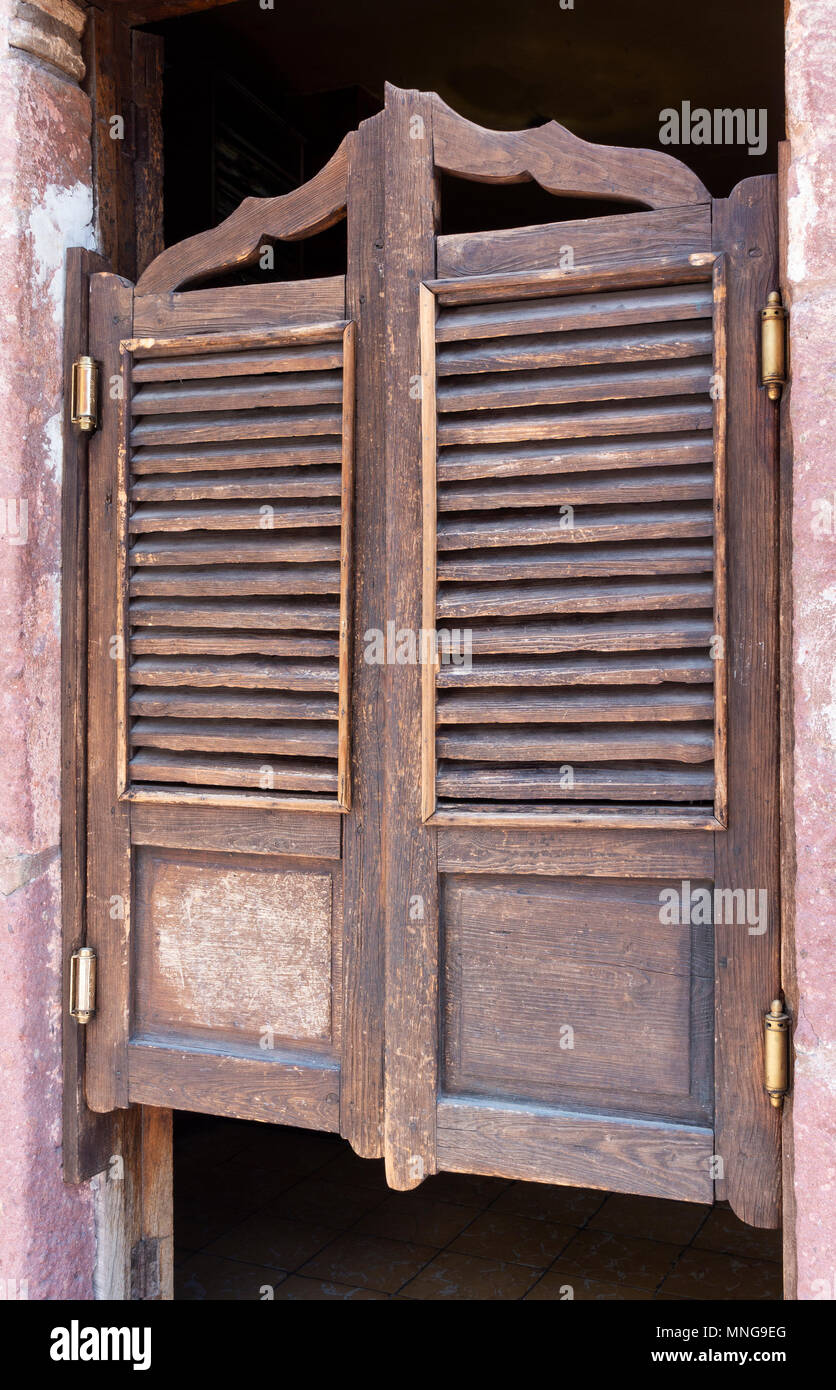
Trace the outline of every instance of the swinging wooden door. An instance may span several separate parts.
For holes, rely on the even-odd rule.
[[[164,252],[133,287],[106,273],[92,277],[90,352],[102,364],[103,420],[90,448],[90,765],[88,939],[99,957],[99,1007],[87,1030],[87,1098],[98,1111],[139,1101],[341,1131],[364,1156],[385,1155],[390,1184],[405,1189],[446,1168],[708,1201],[724,1195],[747,1221],[777,1221],[779,1118],[762,1085],[762,1017],[778,987],[776,445],[774,409],[757,383],[758,314],[775,282],[775,186],[771,178],[749,180],[720,202],[669,155],[589,146],[556,125],[522,133],[483,132],[432,95],[387,88],[386,110],[359,128],[312,183],[279,200],[249,200],[221,227]],[[464,237],[438,234],[441,174],[492,183],[533,178],[552,193],[637,202],[647,210]],[[265,241],[311,234],[348,215],[346,275],[317,281],[195,288],[255,259]]]

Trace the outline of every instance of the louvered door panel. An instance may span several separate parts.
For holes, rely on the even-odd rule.
[[[685,262],[662,284],[657,268],[624,267],[628,288],[598,287],[590,276],[581,292],[573,292],[569,277],[540,277],[514,297],[510,277],[484,277],[468,297],[466,281],[438,282],[423,291],[425,566],[424,627],[438,632],[439,658],[424,670],[424,814],[442,820],[472,817],[623,820],[706,825],[724,819],[724,697],[715,671],[723,640],[724,295],[721,263],[699,269]]]
[[[229,799],[239,795],[283,803],[345,808],[348,803],[346,588],[349,560],[353,389],[351,325],[343,322],[267,333],[127,343],[126,369],[130,374],[127,590],[126,788],[133,794]]]

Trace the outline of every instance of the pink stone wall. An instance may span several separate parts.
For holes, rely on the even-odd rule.
[[[61,1170],[60,866],[59,839],[60,547],[63,257],[68,244],[91,245],[90,109],[78,85],[37,59],[6,45],[12,0],[0,0],[0,471],[0,1204],[0,1297],[91,1298],[94,1244],[90,1189],[63,1185]]]
[[[788,192],[788,277],[791,291],[792,425],[794,444],[794,521],[793,525],[796,883],[796,948],[799,991],[793,1109],[799,1298],[836,1298],[836,330],[836,0],[792,0],[787,27],[787,131],[792,152]]]

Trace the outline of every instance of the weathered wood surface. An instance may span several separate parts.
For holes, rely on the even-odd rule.
[[[435,162],[438,168],[447,173],[485,183],[512,183],[532,179],[547,191],[565,196],[600,197],[642,203],[652,207],[674,207],[683,204],[709,202],[709,194],[698,178],[685,164],[662,152],[595,145],[576,136],[555,121],[531,130],[503,132],[484,129],[457,114],[436,95],[432,99]]]
[[[87,869],[87,942],[97,953],[98,1007],[87,1028],[86,1091],[89,1106],[103,1112],[128,1105],[127,1047],[130,1025],[130,992],[131,863],[128,804],[119,799],[119,773],[124,754],[125,720],[122,698],[126,654],[122,642],[124,606],[125,496],[128,463],[125,418],[120,407],[103,411],[101,429],[90,442],[89,539],[88,722],[96,737],[90,739],[88,764]],[[115,275],[93,276],[90,312],[90,353],[102,362],[103,378],[122,377],[119,342],[131,336],[133,290]]]
[[[421,819],[421,669],[415,666],[390,665],[385,668],[386,720],[384,740],[386,779],[382,841],[382,868],[386,912],[385,1155],[388,1181],[399,1190],[414,1187],[435,1170],[435,1102],[437,1089],[438,895],[434,832]],[[422,570],[421,403],[410,391],[410,381],[420,379],[419,283],[434,274],[437,192],[432,164],[433,101],[430,95],[387,87],[385,122],[386,189],[385,196],[386,353],[384,367],[386,424],[386,617],[398,627],[420,630],[422,618]],[[424,138],[410,138],[417,127]]]
[[[62,1159],[65,1181],[83,1182],[103,1170],[116,1142],[111,1120],[88,1108],[84,1087],[86,1031],[69,1017],[69,959],[75,949],[84,944],[86,927],[87,791],[88,730],[87,705],[88,549],[88,497],[87,442],[70,423],[70,397],[66,399],[64,420],[62,509],[61,700],[61,835],[63,1002],[63,1124]],[[88,352],[90,275],[107,269],[105,261],[94,253],[76,247],[67,252],[66,267],[63,378],[69,381],[75,356]]]
[[[203,1040],[219,1050],[231,1042],[271,1049],[278,1042],[328,1042],[332,1036],[332,873],[321,862],[298,865],[271,858],[188,853],[181,850],[148,849],[137,855],[134,916],[136,925],[135,1033],[186,1043]],[[340,930],[338,903],[333,930]]]
[[[529,1099],[542,1103],[710,1124],[713,1113],[712,1037],[714,969],[711,931],[686,924],[673,929],[659,918],[660,891],[680,886],[671,880],[568,877],[494,877],[483,875],[445,876],[442,907],[445,928],[443,1093]]]
[[[355,357],[357,409],[355,449],[354,544],[350,714],[352,746],[352,801],[343,826],[344,884],[345,895],[343,1029],[340,1116],[340,1130],[358,1154],[369,1159],[383,1154],[384,905],[380,855],[383,809],[383,766],[382,732],[385,722],[384,693],[379,670],[364,660],[363,633],[380,625],[384,602],[385,503],[384,410],[381,375],[386,329],[381,287],[384,267],[383,114],[366,121],[348,139],[349,177],[347,215],[348,256],[345,311],[356,324]]]
[[[716,207],[715,239],[727,262],[728,328],[728,581],[730,594],[728,644],[728,830],[717,834],[717,886],[767,892],[768,920],[763,931],[729,923],[716,925],[717,975],[716,1057],[717,1093],[717,1153],[725,1163],[719,1191],[742,1219],[759,1226],[776,1226],[780,1218],[780,1112],[767,1103],[763,1087],[762,1016],[779,986],[779,715],[776,695],[779,670],[778,625],[778,413],[759,385],[759,338],[753,326],[777,275],[777,201],[774,175],[744,181]]]
[[[559,263],[570,244],[574,264],[587,269],[604,264],[623,249],[626,234],[635,256],[649,258],[661,255],[678,255],[702,252],[710,248],[711,232],[710,206],[706,203],[667,208],[655,211],[572,221],[570,227],[559,224],[442,236],[438,238],[437,275],[445,277],[547,269]]]
[[[223,1053],[184,1049],[159,1044],[151,1040],[135,1039],[129,1049],[131,1100],[145,1105],[170,1107],[333,1132],[339,1130],[339,1066],[335,1059],[276,1051],[255,1056],[239,1054],[230,1048]]]
[[[139,278],[137,289],[139,295],[170,293],[211,275],[242,268],[255,260],[264,240],[296,240],[326,229],[342,217],[346,208],[348,163],[347,146],[344,140],[328,163],[310,180],[299,188],[273,199],[248,198],[216,229],[199,234],[163,251]]]
[[[675,839],[652,832],[613,829],[608,833],[578,829],[566,831],[557,828],[521,829],[514,826],[485,827],[463,826],[438,827],[438,862],[440,873],[477,873],[538,874],[551,876],[584,875],[589,877],[660,878],[674,877],[712,879],[714,872],[714,841],[709,833],[688,832],[678,834]]]
[[[713,1201],[713,1184],[710,1177],[711,1128],[537,1107],[444,1097],[438,1107],[438,1147],[441,1167],[454,1171],[483,1173],[528,1181],[577,1185],[704,1203]]]

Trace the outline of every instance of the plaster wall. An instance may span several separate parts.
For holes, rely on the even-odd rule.
[[[33,7],[0,0],[0,515],[0,1204],[0,1296],[8,1298],[92,1298],[94,1243],[90,1189],[63,1184],[61,1166],[60,849],[59,845],[62,316],[64,250],[68,245],[93,245],[89,101],[71,75],[18,43],[80,64],[72,38],[84,16],[65,0],[50,0],[45,25],[32,24]]]

